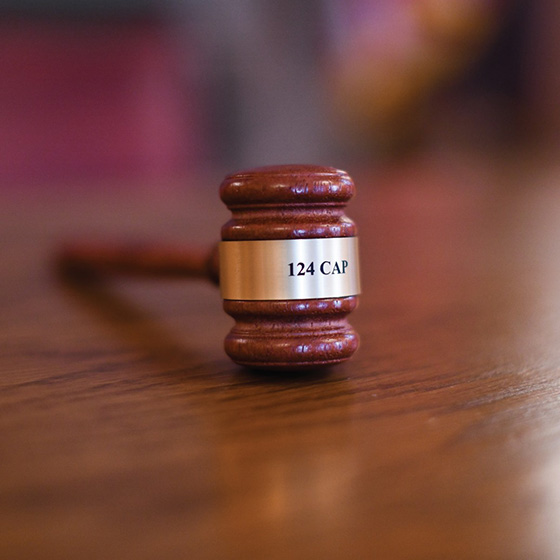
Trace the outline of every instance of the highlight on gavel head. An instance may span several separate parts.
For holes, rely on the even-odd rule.
[[[220,245],[220,286],[225,311],[235,319],[235,325],[225,339],[225,352],[237,363],[251,368],[286,370],[308,369],[336,364],[350,358],[359,345],[359,337],[347,320],[347,316],[357,305],[360,288],[357,231],[355,224],[344,215],[344,208],[355,192],[353,181],[346,172],[329,167],[299,165],[256,168],[227,176],[220,187],[220,197],[232,213],[232,217],[222,228],[222,241]]]

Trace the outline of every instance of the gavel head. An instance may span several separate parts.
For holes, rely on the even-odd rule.
[[[304,165],[257,168],[227,176],[220,187],[221,198],[232,212],[232,218],[223,227],[220,248],[220,284],[225,310],[237,322],[225,339],[225,351],[236,363],[253,368],[288,370],[306,369],[335,364],[348,359],[358,347],[359,337],[347,321],[347,316],[357,305],[359,289],[359,268],[356,225],[344,215],[344,208],[354,193],[354,185],[347,173],[333,168]]]

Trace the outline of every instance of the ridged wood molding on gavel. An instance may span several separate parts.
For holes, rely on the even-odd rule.
[[[220,186],[220,196],[232,213],[232,217],[222,228],[222,241],[218,250],[202,251],[179,247],[162,247],[151,245],[117,246],[101,246],[93,244],[68,246],[60,255],[59,263],[66,276],[75,279],[112,274],[155,276],[207,277],[220,283],[225,311],[234,318],[235,324],[225,339],[225,352],[238,364],[258,369],[299,370],[336,364],[349,359],[358,347],[359,337],[346,319],[358,304],[359,269],[356,226],[343,212],[355,191],[354,185],[347,173],[333,168],[307,165],[257,168],[229,175]]]

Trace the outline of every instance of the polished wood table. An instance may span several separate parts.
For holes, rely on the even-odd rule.
[[[51,262],[59,242],[70,239],[145,239],[211,245],[228,215],[215,193],[221,175],[178,185],[6,191],[0,195],[1,268],[0,281],[0,557],[8,559],[170,558],[209,559],[560,559],[560,168],[551,157],[432,154],[372,170],[350,169],[360,193],[347,212],[360,225],[363,295],[351,322],[361,334],[361,348],[350,362],[320,374],[282,375],[252,373],[232,364],[222,351],[222,339],[233,322],[222,310],[217,289],[201,281],[120,279],[83,288],[59,280]]]

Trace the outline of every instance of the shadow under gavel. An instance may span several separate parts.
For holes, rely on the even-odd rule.
[[[227,176],[220,187],[220,197],[232,212],[232,217],[222,228],[222,242],[210,250],[201,250],[178,246],[77,244],[64,246],[58,257],[58,265],[65,278],[77,282],[117,275],[165,278],[205,278],[220,286],[224,310],[237,321],[225,339],[225,352],[238,364],[257,369],[296,370],[316,368],[340,363],[351,357],[359,345],[359,337],[346,318],[357,307],[359,288],[359,265],[356,225],[344,215],[344,209],[354,192],[354,183],[345,172],[329,167],[299,165],[258,168]]]

